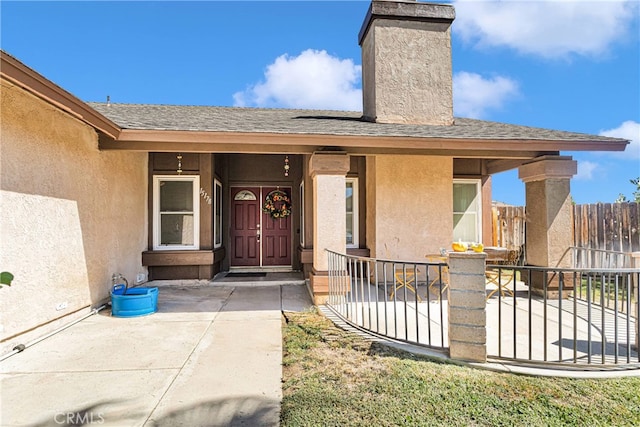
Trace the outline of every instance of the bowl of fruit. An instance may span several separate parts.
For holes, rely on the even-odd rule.
[[[473,251],[478,253],[483,252],[484,248],[483,244],[481,243],[472,243],[470,246]]]
[[[467,243],[459,241],[458,242],[454,242],[452,243],[452,247],[453,251],[458,252],[465,252],[467,251],[469,247],[468,247]]]

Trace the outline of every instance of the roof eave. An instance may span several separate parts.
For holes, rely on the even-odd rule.
[[[41,99],[55,106],[91,126],[98,131],[115,139],[119,137],[121,129],[118,125],[98,112],[81,100],[44,77],[4,51],[0,50],[0,77],[26,90]]]
[[[106,149],[114,148],[123,149],[139,149],[144,146],[144,151],[153,151],[154,146],[165,149],[169,147],[178,149],[188,143],[191,148],[198,147],[197,151],[206,150],[215,151],[215,146],[232,144],[240,150],[252,146],[252,150],[261,145],[275,148],[289,146],[338,146],[350,148],[378,150],[391,148],[398,149],[446,152],[447,150],[459,152],[470,151],[528,152],[583,151],[623,151],[630,141],[605,139],[601,140],[550,140],[528,139],[472,139],[383,136],[355,136],[347,135],[237,132],[123,129],[113,143],[102,145]]]

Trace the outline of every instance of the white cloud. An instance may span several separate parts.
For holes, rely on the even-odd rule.
[[[458,72],[453,77],[454,109],[455,115],[459,117],[482,118],[491,110],[500,110],[508,100],[518,95],[518,86],[517,82],[509,78],[501,76],[496,76],[489,78],[485,78],[478,74],[467,72]]]
[[[594,171],[600,168],[596,162],[586,161],[578,161],[578,169],[577,174],[573,179],[580,180],[592,180]]]
[[[623,122],[618,128],[606,130],[600,132],[599,135],[626,139],[630,141],[624,152],[609,152],[607,153],[615,157],[634,160],[640,160],[640,123],[631,120]]]
[[[324,50],[320,51],[308,49],[304,51],[298,56],[281,55],[271,64],[267,67],[263,81],[233,95],[236,106],[276,107],[362,111],[362,91],[357,87],[361,78],[361,66],[357,65],[350,59],[340,59],[330,55]]]
[[[606,53],[612,43],[622,40],[629,30],[638,12],[638,0],[588,1],[582,0],[528,1],[474,1],[460,0],[454,2],[456,10],[456,17],[452,30],[466,42],[482,47],[505,46],[525,54],[531,54],[547,58],[561,58],[573,55],[596,56]]]

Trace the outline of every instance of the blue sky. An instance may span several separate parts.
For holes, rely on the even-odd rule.
[[[361,111],[361,62],[357,36],[368,7],[369,1],[258,1],[135,2],[127,1],[16,2],[1,0],[1,48],[84,101],[105,101],[108,94],[112,102],[334,109]],[[636,1],[484,1],[450,1],[457,9],[452,31],[452,49],[454,80],[454,112],[456,116],[625,138],[633,141],[624,153],[570,153],[579,163],[578,175],[572,180],[572,196],[577,203],[613,202],[621,192],[630,198],[634,188],[628,181],[640,175],[640,2]],[[518,180],[516,170],[494,176],[494,200],[519,205],[524,204],[524,185]]]

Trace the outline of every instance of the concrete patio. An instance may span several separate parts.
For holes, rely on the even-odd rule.
[[[157,314],[135,318],[113,318],[108,308],[0,362],[2,386],[1,426],[78,425],[96,423],[109,426],[149,426],[246,425],[275,426],[279,424],[282,371],[281,312],[309,310],[311,303],[306,287],[298,281],[266,282],[229,279],[220,282],[180,282],[148,283],[160,288]]]

